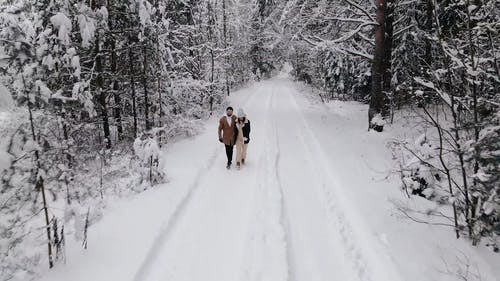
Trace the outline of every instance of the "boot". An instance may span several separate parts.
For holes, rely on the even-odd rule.
[[[242,159],[241,163],[244,165],[245,163],[245,159]]]

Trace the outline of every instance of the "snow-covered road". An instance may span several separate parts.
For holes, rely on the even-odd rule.
[[[440,241],[448,241],[448,231],[428,233],[423,226],[401,223],[390,215],[392,207],[386,200],[401,193],[394,185],[373,179],[376,174],[362,161],[367,158],[380,161],[377,165],[382,166],[391,160],[384,159],[386,136],[378,134],[368,136],[371,143],[365,143],[365,105],[353,105],[344,113],[341,105],[328,117],[321,106],[312,104],[293,82],[284,77],[258,83],[231,96],[233,108],[243,107],[252,123],[252,130],[247,163],[241,170],[226,170],[224,148],[217,140],[217,118],[208,121],[205,132],[194,138],[177,143],[167,149],[167,172],[170,182],[163,187],[146,192],[129,201],[113,205],[102,221],[91,228],[89,235],[89,249],[83,253],[77,246],[68,248],[68,263],[47,274],[44,280],[171,281],[352,281],[456,280],[439,275],[438,263],[441,258],[433,242],[445,248],[459,247],[479,260],[464,241],[447,247]],[[482,280],[495,280],[489,273],[488,265],[481,262],[480,266],[485,274]],[[418,238],[421,244],[407,244]]]
[[[370,261],[371,253],[375,248],[358,248],[365,242],[354,240],[359,237],[347,220],[341,206],[332,205],[325,193],[335,184],[323,173],[328,173],[323,153],[300,110],[300,105],[306,105],[298,93],[287,80],[263,82],[257,90],[244,97],[237,97],[233,106],[245,108],[252,122],[252,132],[247,165],[241,171],[224,169],[224,154],[221,147],[209,168],[202,171],[186,201],[180,208],[176,221],[163,231],[161,241],[154,245],[135,277],[135,281],[157,281],[161,280],[184,281],[202,280],[206,281],[263,280],[275,281],[296,280],[381,280],[398,280],[390,262],[373,268],[372,263],[380,263],[381,255]]]

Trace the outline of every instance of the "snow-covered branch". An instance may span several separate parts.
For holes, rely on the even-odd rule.
[[[325,20],[332,20],[344,22],[359,23],[363,25],[378,25],[378,23],[374,21],[370,21],[357,18],[353,18],[335,17],[325,17]]]
[[[376,23],[377,22],[373,16],[364,8],[360,5],[352,0],[344,0],[353,7],[355,8],[364,14],[369,18],[372,23]]]

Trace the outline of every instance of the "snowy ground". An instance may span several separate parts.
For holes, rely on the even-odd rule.
[[[7,128],[12,128],[11,123],[14,123],[10,120],[9,116],[17,113],[12,111],[13,106],[14,102],[12,100],[11,95],[2,83],[0,83],[0,171],[7,169],[10,163],[10,157],[6,151],[7,151],[8,142],[9,138],[7,137],[9,133],[13,133]],[[0,55],[2,54],[0,51]]]
[[[361,280],[384,281],[461,280],[457,275],[467,275],[466,269],[458,267],[459,259],[468,259],[470,266],[467,280],[496,281],[495,276],[500,276],[500,257],[480,248],[473,248],[464,240],[454,240],[450,229],[418,224],[401,218],[394,209],[393,200],[406,200],[400,189],[397,175],[389,174],[394,163],[386,145],[388,140],[401,133],[405,128],[390,128],[386,133],[368,133],[366,129],[366,106],[361,104],[340,102],[323,105],[299,91],[297,85],[283,77],[259,83],[232,95],[232,106],[244,108],[253,124],[247,165],[240,171],[225,169],[225,156],[216,134],[217,118],[207,121],[205,132],[194,138],[178,142],[165,151],[166,167],[169,183],[128,200],[113,203],[102,220],[90,228],[88,250],[82,250],[78,242],[68,243],[67,264],[60,264],[53,270],[44,272],[42,280],[143,281],[280,281]],[[472,276],[479,271],[480,277]]]

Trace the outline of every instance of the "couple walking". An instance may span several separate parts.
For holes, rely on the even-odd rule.
[[[226,109],[226,113],[219,121],[218,134],[220,143],[224,143],[227,157],[227,164],[226,168],[230,169],[232,162],[234,145],[236,145],[236,165],[238,170],[245,162],[248,144],[250,140],[250,121],[246,117],[245,113],[241,107],[238,111],[238,116],[233,115],[233,107],[229,107]]]

